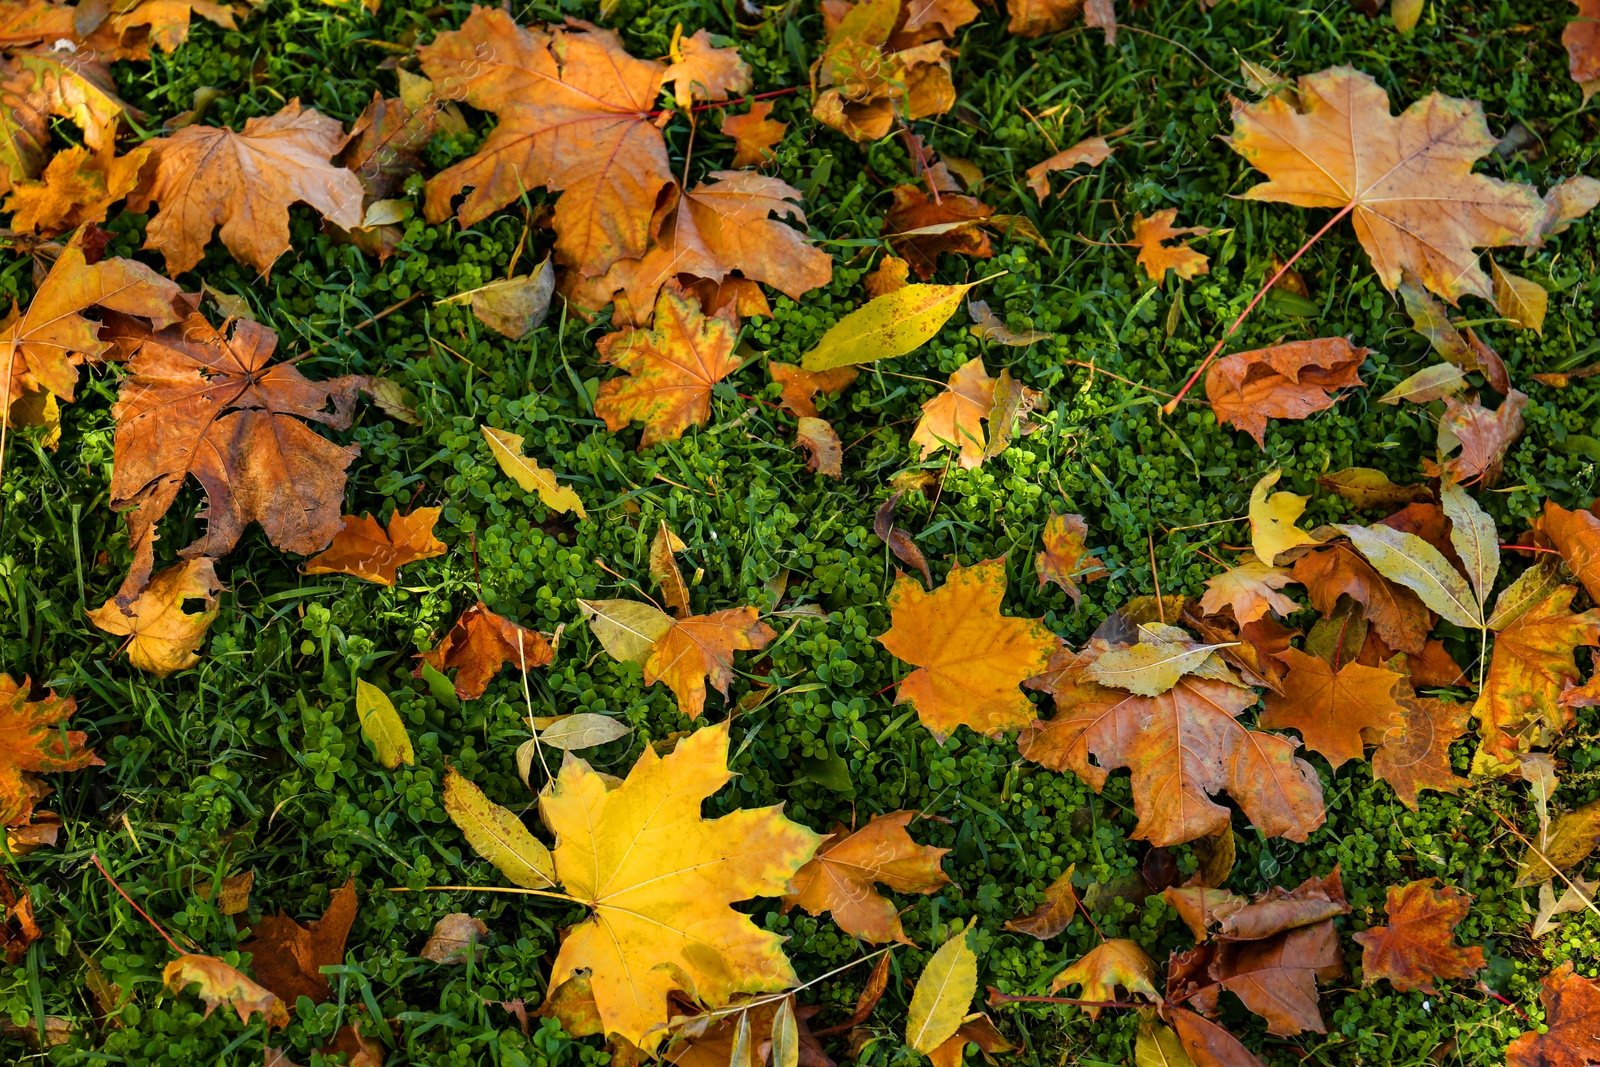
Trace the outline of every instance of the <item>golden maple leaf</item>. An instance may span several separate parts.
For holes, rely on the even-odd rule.
[[[161,677],[194,665],[200,659],[196,653],[219,610],[216,593],[222,589],[211,558],[202,558],[176,564],[155,574],[125,613],[114,596],[88,615],[91,621],[105,632],[128,636],[127,651],[130,664]],[[186,611],[188,603],[200,601],[200,610]]]
[[[1264,711],[1258,718],[1259,726],[1275,730],[1293,729],[1299,732],[1307,748],[1323,755],[1335,769],[1350,759],[1361,759],[1364,742],[1379,743],[1404,732],[1407,710],[1396,700],[1396,688],[1404,681],[1401,674],[1348,661],[1335,670],[1327,660],[1290,647],[1277,656],[1289,668],[1281,693],[1267,692]]]
[[[922,404],[923,414],[912,435],[911,442],[921,447],[921,457],[925,459],[940,447],[948,447],[958,450],[962,468],[974,469],[982,463],[986,449],[986,439],[980,420],[988,417],[995,404],[996,380],[988,377],[981,357],[975,357],[951,374],[946,389]]]
[[[725,116],[722,123],[722,132],[735,140],[736,151],[732,166],[736,168],[764,166],[774,161],[773,147],[783,140],[789,124],[770,118],[774,105],[768,101],[756,101],[746,114]]]
[[[722,723],[691,734],[663,759],[648,745],[622,784],[611,787],[583,761],[570,756],[540,798],[540,814],[558,841],[553,853],[558,881],[572,897],[593,909],[590,918],[567,931],[549,979],[552,990],[575,976],[587,977],[603,1029],[649,1051],[660,1042],[668,1016],[668,994],[688,988],[704,1006],[722,1007],[738,994],[780,991],[799,983],[782,949],[783,936],[762,929],[729,905],[754,897],[781,896],[818,846],[820,836],[784,817],[779,807],[737,811],[713,820],[701,819],[702,803],[733,777],[727,767],[728,727]]]
[[[1169,246],[1166,242],[1189,235],[1204,236],[1211,232],[1207,227],[1174,227],[1177,208],[1158,211],[1149,219],[1137,214],[1132,224],[1132,244],[1140,249],[1136,262],[1159,287],[1163,287],[1167,269],[1172,268],[1179,279],[1188,280],[1209,272],[1208,257],[1190,248],[1185,240]]]
[[[445,554],[449,549],[434,536],[433,529],[442,509],[434,507],[418,509],[408,514],[393,513],[386,531],[369,515],[345,515],[342,526],[327,549],[308,560],[301,566],[302,574],[338,573],[350,575],[385,586],[393,586],[398,568],[407,564]]]
[[[1217,614],[1226,609],[1230,610],[1235,621],[1242,625],[1258,620],[1270,611],[1286,617],[1300,610],[1300,604],[1279,592],[1284,586],[1298,580],[1288,569],[1266,565],[1252,555],[1247,555],[1239,564],[1207,580],[1205,593],[1200,602],[1200,609],[1207,614]]]
[[[175,276],[197,265],[217,226],[229,252],[264,275],[290,246],[289,205],[299,201],[309,205],[342,230],[361,226],[363,190],[357,175],[329,161],[346,143],[342,123],[310,108],[302,108],[296,98],[274,115],[249,119],[241,134],[226,128],[190,125],[171,135],[146,142],[153,155],[153,172],[128,199],[129,211],[144,213],[157,204],[161,210],[149,223],[144,247],[162,251],[169,275]]]
[[[653,329],[625,329],[602,337],[596,345],[603,360],[621,367],[628,375],[602,383],[594,408],[613,433],[636,419],[646,424],[639,446],[640,450],[678,437],[691,425],[702,425],[709,420],[712,387],[742,364],[733,351],[739,328],[731,310],[707,317],[696,301],[663,289],[657,302]]]
[[[940,866],[947,849],[918,845],[905,830],[916,812],[902,811],[874,817],[868,825],[850,833],[841,825],[818,849],[816,854],[794,877],[793,890],[783,898],[785,912],[796,906],[817,917],[830,911],[835,924],[850,935],[872,943],[895,941],[911,944],[902,927],[897,908],[874,887],[881,883],[900,893],[931,894],[952,881]]]
[[[25,181],[14,185],[4,207],[13,213],[12,229],[54,236],[76,229],[86,223],[99,223],[105,221],[111,204],[123,198],[138,185],[141,169],[150,154],[149,146],[141,146],[123,157],[115,157],[110,147],[95,153],[84,147],[73,147],[60,152],[49,162],[40,181]]]
[[[27,678],[19,685],[8,674],[0,673],[0,826],[21,826],[29,821],[36,802],[51,793],[51,788],[38,776],[103,765],[93,751],[82,748],[87,736],[81,731],[65,731],[61,725],[77,710],[72,697],[59,697],[52,691],[39,701],[28,700],[30,686]]]
[[[200,997],[206,1005],[205,1016],[209,1016],[219,1005],[226,1003],[236,1010],[242,1022],[248,1022],[250,1015],[260,1011],[268,1029],[287,1026],[289,1022],[288,1010],[281,999],[217,957],[186,953],[168,963],[163,972],[164,985],[174,993],[180,993],[191,984],[198,985]]]
[[[1274,94],[1255,104],[1236,103],[1230,146],[1271,179],[1246,191],[1245,198],[1312,208],[1350,209],[1352,224],[1383,285],[1393,292],[1407,268],[1430,290],[1452,302],[1468,293],[1493,301],[1490,280],[1479,265],[1478,247],[1539,244],[1547,209],[1532,186],[1498,180],[1472,171],[1473,164],[1497,147],[1479,104],[1432,93],[1393,117],[1386,91],[1369,75],[1345,66],[1300,77],[1294,94]]]
[[[675,101],[680,109],[689,109],[694,102],[721,102],[729,99],[730,94],[742,93],[749,89],[751,82],[750,70],[736,48],[719,48],[713,45],[709,33],[702,28],[687,38],[675,38],[672,44],[672,57],[674,61],[664,74],[663,81],[673,86]]]
[[[656,640],[643,664],[645,684],[664,681],[677,697],[680,711],[691,719],[698,718],[704,709],[707,681],[726,698],[731,680],[734,650],[760,650],[778,635],[760,619],[754,607],[741,607],[675,620],[670,628]]]
[[[665,144],[651,117],[667,68],[660,62],[630,57],[614,33],[574,19],[566,28],[543,29],[518,26],[504,10],[476,7],[459,30],[443,33],[418,51],[426,75],[472,106],[495,113],[499,122],[475,155],[434,176],[427,185],[425,216],[434,223],[448,217],[454,196],[472,187],[457,216],[462,227],[471,226],[536,187],[562,191],[554,212],[556,258],[586,276],[600,276],[618,259],[643,256],[648,245],[657,196],[673,179]]]
[[[967,567],[953,566],[944,585],[930,594],[908,576],[900,575],[888,599],[893,626],[877,640],[900,660],[920,668],[899,681],[896,703],[912,702],[922,723],[937,735],[949,735],[960,724],[990,735],[1027,726],[1033,720],[1035,708],[1018,687],[1025,679],[1043,673],[1060,641],[1038,620],[1007,617],[999,614],[1006,586],[1004,557]]]

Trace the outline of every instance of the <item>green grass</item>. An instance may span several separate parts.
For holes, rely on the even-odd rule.
[[[1134,876],[1142,859],[1124,774],[1097,796],[1078,779],[1019,762],[1014,744],[962,732],[943,747],[891,700],[900,668],[878,644],[895,563],[870,529],[893,473],[919,466],[946,473],[938,501],[913,493],[900,511],[936,571],[1007,553],[1010,614],[1038,616],[1075,644],[1130,595],[1153,592],[1152,540],[1162,592],[1192,592],[1248,534],[1239,520],[1254,481],[1281,465],[1287,488],[1310,493],[1318,473],[1364,464],[1413,482],[1433,450],[1435,410],[1372,401],[1431,357],[1343,224],[1302,261],[1317,315],[1291,316],[1270,302],[1253,314],[1230,348],[1342,333],[1371,348],[1363,390],[1304,422],[1273,425],[1264,452],[1193,403],[1163,421],[1152,393],[1066,364],[1072,358],[1171,393],[1248,301],[1275,255],[1289,256],[1327,215],[1231,199],[1259,179],[1222,142],[1241,55],[1292,76],[1346,63],[1377,76],[1398,108],[1433,90],[1481,101],[1497,134],[1522,123],[1533,146],[1483,170],[1542,187],[1593,166],[1596,111],[1582,108],[1558,42],[1568,3],[1430,5],[1411,37],[1345,6],[1155,1],[1133,12],[1115,49],[1081,29],[1033,42],[1009,38],[993,9],[962,35],[956,111],[918,126],[928,144],[985,170],[984,201],[1035,221],[1051,248],[1001,242],[992,261],[944,262],[943,281],[1007,274],[977,290],[1011,325],[1057,333],[1033,349],[991,348],[967,336],[960,318],[920,352],[872,369],[823,411],[850,446],[841,483],[807,473],[776,399],[763,362],[792,362],[859,301],[892,186],[913,176],[899,141],[857,147],[809,120],[805,93],[779,99],[775,116],[791,123],[776,173],[804,190],[812,231],[837,258],[833,285],[744,328],[746,366],[717,388],[710,425],[642,454],[635,430],[609,435],[591,406],[604,369],[592,344],[609,327],[560,313],[520,343],[489,334],[464,309],[434,302],[503,274],[523,223],[509,210],[468,231],[412,221],[402,253],[382,266],[321,234],[314,215],[296,209],[293,248],[263,283],[217,245],[185,283],[241,294],[312,376],[383,372],[415,393],[424,426],[412,430],[361,406],[346,507],[356,513],[441,503],[448,556],[409,567],[392,591],[338,576],[307,577],[254,530],[218,568],[229,589],[200,666],[162,681],[134,673],[83,615],[115,590],[130,557],[121,520],[107,510],[116,368],[88,374],[55,453],[13,436],[0,514],[0,668],[72,695],[104,766],[55,779],[62,844],[15,861],[47,935],[0,975],[0,1003],[21,1032],[45,1014],[73,1020],[74,1041],[47,1054],[57,1064],[258,1064],[267,1034],[160,987],[169,949],[89,862],[96,852],[138,904],[185,942],[233,961],[250,920],[278,909],[313,918],[352,872],[362,905],[331,1004],[302,1006],[273,1044],[304,1065],[343,1021],[389,1019],[390,1064],[600,1065],[606,1053],[545,1023],[526,1038],[499,1000],[540,1001],[559,932],[577,910],[498,894],[385,892],[443,883],[501,884],[469,851],[439,804],[447,764],[517,811],[533,807],[512,759],[526,732],[521,680],[507,672],[481,699],[446,708],[408,670],[480,592],[493,609],[547,631],[567,626],[556,664],[530,676],[535,714],[606,710],[633,723],[635,736],[590,753],[597,768],[623,774],[643,745],[689,727],[668,692],[608,657],[579,623],[576,598],[636,595],[657,519],[682,535],[696,610],[769,603],[766,584],[787,570],[789,604],[820,604],[830,616],[774,619],[784,638],[765,656],[741,656],[733,697],[770,683],[784,692],[733,725],[738,777],[709,807],[715,811],[777,802],[813,828],[916,807],[918,840],[949,848],[950,889],[900,901],[915,948],[900,948],[864,1063],[897,1067],[919,1061],[900,1041],[910,984],[947,930],[977,919],[983,983],[1032,994],[1099,940],[1084,917],[1048,944],[1003,931],[1071,863],[1084,890]],[[1537,944],[1527,937],[1534,891],[1511,889],[1517,848],[1493,813],[1534,825],[1522,788],[1496,781],[1407,810],[1357,761],[1334,773],[1312,756],[1325,780],[1329,823],[1304,845],[1265,839],[1237,817],[1237,892],[1293,884],[1338,862],[1353,908],[1343,934],[1380,921],[1387,885],[1434,874],[1477,897],[1459,937],[1489,951],[1488,985],[1537,1019],[1537,979],[1559,960],[1596,973],[1595,917],[1580,915]],[[237,125],[295,98],[351,122],[375,90],[396,91],[385,42],[420,43],[465,18],[469,5],[356,7],[273,0],[230,33],[202,22],[174,54],[117,68],[120,90],[157,127],[207,85],[224,90],[207,121]],[[1538,251],[1506,250],[1502,262],[1553,290],[1545,335],[1481,326],[1533,402],[1497,490],[1476,494],[1511,538],[1547,498],[1579,507],[1594,497],[1600,391],[1582,381],[1559,393],[1528,377],[1596,359],[1597,227],[1582,222]],[[1435,997],[1359,987],[1359,950],[1345,938],[1352,978],[1322,990],[1328,1034],[1276,1040],[1235,1002],[1223,1018],[1272,1064],[1496,1064],[1524,1020],[1465,982]],[[975,472],[918,460],[907,440],[929,385],[977,354],[1049,395],[1041,430]],[[1135,1016],[1039,1006],[998,1015],[1032,1067],[1131,1062]],[[1170,207],[1183,225],[1209,225],[1210,276],[1155,290],[1120,247],[1132,215]],[[1082,607],[1033,578],[1031,553],[1051,509],[1084,513],[1111,578],[1089,585]],[[761,90],[804,85],[822,28],[814,7],[793,2],[740,39]],[[570,478],[591,509],[588,523],[551,515],[500,476],[476,427],[485,422],[527,436],[529,453]],[[733,35],[732,5],[622,3],[612,21],[636,55],[664,55],[674,22]],[[363,746],[353,706],[354,675],[390,691],[416,741],[417,765],[390,773]],[[1103,934],[1135,938],[1160,961],[1191,938],[1162,900],[1123,890],[1092,913]],[[1112,160],[1041,207],[1022,184],[1024,168],[1080,137],[1125,128]],[[781,932],[806,979],[859,957],[862,949],[829,922],[759,903],[757,920]],[[458,909],[480,915],[494,939],[481,965],[443,969],[415,957],[434,921]],[[1557,754],[1569,763],[1557,801],[1566,807],[1600,796],[1600,717],[1585,710]],[[250,912],[230,921],[196,893],[229,872],[257,871]],[[168,559],[201,530],[191,489],[169,515],[157,549]],[[860,967],[806,991],[837,1022],[867,977]],[[86,957],[132,997],[113,1020],[95,1020]],[[707,123],[693,161],[696,174],[725,166],[732,148]],[[595,16],[592,4],[519,7],[520,21]],[[22,257],[0,274],[0,295],[28,299],[31,275]],[[143,216],[113,219],[120,254],[142,244]],[[433,170],[471,154],[470,138],[432,144]],[[1311,524],[1350,514],[1336,498],[1317,496]],[[426,296],[372,326],[352,327],[417,292]],[[15,1032],[0,1041],[11,1060],[33,1055]],[[1452,648],[1465,665],[1478,647],[1455,633]],[[684,125],[667,132],[681,160]],[[1469,298],[1467,318],[1494,314]]]

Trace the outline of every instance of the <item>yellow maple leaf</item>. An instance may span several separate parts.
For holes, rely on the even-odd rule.
[[[994,406],[996,381],[988,376],[980,356],[966,363],[951,375],[946,390],[921,405],[923,413],[911,438],[913,444],[919,445],[924,459],[942,446],[959,450],[961,467],[973,469],[982,463],[986,448],[986,439],[980,420],[988,417]]]
[[[570,756],[540,799],[541,815],[559,841],[553,852],[557,877],[566,892],[592,909],[590,918],[567,931],[548,983],[552,989],[577,976],[587,977],[602,1028],[648,1051],[661,1042],[669,1018],[668,994],[687,987],[704,1006],[723,1007],[738,994],[781,991],[799,982],[782,948],[783,936],[762,929],[730,905],[753,897],[782,895],[822,838],[784,817],[778,806],[738,811],[710,821],[701,817],[702,803],[729,781],[727,724],[718,724],[689,735],[667,757],[658,757],[648,745],[623,784],[612,787],[583,761]]]
[[[215,594],[222,589],[214,570],[214,561],[204,557],[168,567],[155,575],[132,603],[130,613],[125,615],[114,596],[89,615],[91,621],[105,632],[128,636],[127,651],[131,665],[162,677],[194,665],[200,659],[196,653],[220,608]],[[203,605],[200,611],[185,612],[186,603],[200,601]]]

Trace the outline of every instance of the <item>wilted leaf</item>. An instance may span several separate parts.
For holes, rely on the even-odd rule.
[[[1082,515],[1052,513],[1042,534],[1042,551],[1035,556],[1035,566],[1041,588],[1048,581],[1056,582],[1072,599],[1075,605],[1081,603],[1082,594],[1077,584],[1078,580],[1089,581],[1106,577],[1109,573],[1098,558],[1087,551],[1088,528]]]
[[[1327,618],[1334,614],[1340,595],[1347,595],[1362,607],[1364,616],[1390,648],[1411,653],[1421,653],[1434,620],[1426,607],[1411,589],[1388,581],[1348,545],[1336,544],[1306,554],[1294,562],[1293,579],[1305,586],[1312,605]]]
[[[1069,865],[1067,869],[1045,889],[1043,901],[1032,911],[1008,921],[1005,925],[1006,929],[1032,936],[1040,940],[1047,940],[1057,936],[1066,929],[1078,907],[1077,895],[1072,883],[1075,865]]]
[[[1473,897],[1454,887],[1439,888],[1438,880],[1430,878],[1390,887],[1387,894],[1388,925],[1353,934],[1354,940],[1362,945],[1363,988],[1384,977],[1400,992],[1418,989],[1437,995],[1434,980],[1468,978],[1486,965],[1481,947],[1459,948],[1453,942],[1454,930],[1467,914]]]
[[[932,588],[932,577],[925,557],[910,534],[895,523],[895,508],[904,491],[898,488],[877,510],[874,519],[874,534],[888,545],[898,560],[909,566],[915,567],[922,576],[925,588]]]
[[[1055,977],[1051,984],[1051,992],[1056,993],[1071,985],[1081,985],[1082,991],[1081,1000],[1108,1001],[1120,999],[1114,993],[1119,986],[1131,996],[1137,995],[1159,1003],[1161,996],[1154,986],[1155,964],[1137,943],[1122,938],[1105,941]],[[1090,1006],[1084,1009],[1094,1020],[1102,1009]]]
[[[977,958],[969,943],[971,928],[953,935],[932,955],[919,978],[910,1003],[906,1029],[906,1043],[918,1051],[928,1055],[954,1035],[964,1020],[977,989]]]
[[[329,905],[321,918],[306,926],[281,911],[275,916],[266,916],[254,927],[254,937],[240,946],[241,951],[252,952],[252,968],[260,984],[287,1003],[294,1003],[301,995],[321,1004],[333,997],[328,978],[321,971],[321,967],[344,963],[346,940],[359,908],[353,877],[332,894]]]
[[[771,377],[782,385],[781,405],[797,417],[818,417],[818,412],[813,399],[819,393],[828,396],[837,396],[856,379],[859,373],[854,367],[842,367],[815,373],[788,364],[769,362],[767,366]]]
[[[899,893],[931,894],[951,882],[939,864],[948,850],[916,844],[905,830],[917,813],[906,811],[875,816],[867,826],[850,833],[841,825],[820,845],[814,857],[794,876],[793,891],[784,896],[783,910],[798,906],[811,915],[831,913],[834,924],[849,935],[873,943],[896,941],[911,944],[901,925],[897,908],[874,887],[880,883]]]
[[[763,648],[778,635],[760,619],[755,607],[742,607],[679,619],[657,640],[643,664],[643,675],[646,686],[662,680],[674,692],[681,713],[692,719],[698,718],[704,710],[707,682],[726,698],[732,677],[733,654],[735,650],[757,650]]]
[[[1206,374],[1207,395],[1219,423],[1230,424],[1250,434],[1262,448],[1269,418],[1299,419],[1334,406],[1339,389],[1363,385],[1358,371],[1369,350],[1352,345],[1345,337],[1332,337],[1278,344],[1268,348],[1228,355],[1214,363]]]
[[[1546,209],[1533,187],[1501,181],[1473,172],[1473,164],[1496,147],[1478,104],[1432,93],[1412,104],[1399,118],[1391,115],[1387,94],[1372,77],[1348,67],[1337,67],[1299,78],[1293,96],[1278,93],[1252,105],[1236,101],[1230,146],[1271,179],[1245,192],[1245,198],[1310,208],[1351,209],[1351,222],[1383,285],[1393,292],[1407,267],[1429,288],[1452,302],[1467,293],[1491,299],[1490,283],[1479,264],[1477,248],[1537,244]]]
[[[419,954],[422,958],[435,963],[450,964],[464,964],[470,955],[480,959],[484,952],[483,943],[489,929],[480,919],[465,913],[451,913],[437,921],[430,936]],[[475,944],[476,951],[470,951]]]
[[[1452,396],[1445,398],[1446,412],[1439,422],[1438,449],[1443,470],[1455,481],[1472,481],[1480,479],[1490,485],[1498,477],[1506,452],[1522,434],[1524,427],[1523,411],[1529,398],[1513,388],[1497,409],[1490,411],[1475,402],[1465,403]]]
[[[1536,884],[1556,877],[1556,872],[1567,870],[1588,858],[1600,842],[1600,801],[1592,801],[1570,812],[1562,813],[1552,820],[1548,838],[1538,851],[1543,853],[1543,858],[1530,847],[1519,863],[1515,887],[1523,887]]]
[[[1269,493],[1281,478],[1282,470],[1274,470],[1261,478],[1252,490],[1249,507],[1249,517],[1253,550],[1257,558],[1269,566],[1277,565],[1279,556],[1302,546],[1320,544],[1319,539],[1295,526],[1310,497],[1286,492]]]
[[[1053,334],[1032,330],[1014,332],[982,301],[968,301],[968,312],[974,323],[969,328],[969,333],[974,337],[1013,347],[1027,346],[1054,338]]]
[[[1446,792],[1457,792],[1467,784],[1467,780],[1454,774],[1450,757],[1450,744],[1465,734],[1471,715],[1471,705],[1410,694],[1408,686],[1402,686],[1398,699],[1406,710],[1403,731],[1388,737],[1371,755],[1372,777],[1388,782],[1402,802],[1414,812],[1418,807],[1418,791],[1423,788]]]
[[[1136,214],[1132,226],[1132,244],[1140,249],[1136,262],[1158,286],[1164,286],[1165,273],[1169,268],[1173,269],[1179,279],[1187,280],[1209,272],[1208,257],[1188,247],[1187,240],[1179,240],[1177,244],[1166,243],[1188,235],[1205,236],[1211,232],[1207,227],[1173,227],[1178,209],[1172,208],[1159,211],[1148,219]]]
[[[651,544],[649,556],[649,572],[660,587],[663,599],[679,618],[685,618],[692,614],[688,589],[675,558],[676,553],[684,551],[686,546],[665,521],[661,520]]]
[[[368,199],[378,201],[401,196],[406,178],[424,168],[422,153],[431,139],[439,118],[440,103],[430,98],[414,107],[403,97],[386,99],[377,90],[352,127],[345,145],[336,158],[338,163],[357,175]]]
[[[0,873],[0,909],[4,909],[0,921],[0,943],[6,963],[12,966],[19,964],[27,956],[28,946],[42,937],[43,933],[34,916],[31,896],[25,885],[18,892],[4,875]]]
[[[731,313],[706,316],[697,302],[664,289],[658,298],[653,329],[626,329],[606,335],[596,343],[602,360],[622,368],[627,376],[602,383],[594,408],[614,433],[636,420],[646,423],[639,449],[679,438],[691,425],[702,425],[710,419],[712,386],[740,367],[742,360],[732,352],[739,328]]]
[[[968,469],[977,468],[983,461],[987,441],[980,420],[988,417],[994,405],[996,382],[987,375],[980,356],[969,361],[951,374],[947,388],[922,404],[922,415],[910,440],[921,448],[921,457],[925,459],[942,446],[959,451],[961,467]]]
[[[886,216],[883,231],[884,240],[896,255],[904,259],[919,278],[925,281],[934,275],[940,254],[964,255],[980,258],[992,258],[993,251],[982,225],[993,213],[992,208],[973,197],[948,193],[933,201],[916,185],[898,185],[893,190],[893,204]]]
[[[397,579],[397,569],[409,563],[444,555],[449,549],[434,536],[433,529],[441,512],[440,507],[419,508],[409,514],[393,513],[386,532],[371,516],[344,515],[343,525],[326,550],[306,561],[300,569],[307,574],[346,574],[385,586],[392,586]]]
[[[830,423],[820,418],[802,417],[798,420],[798,426],[795,446],[805,448],[809,455],[807,469],[836,479],[842,477],[842,443]]]
[[[375,686],[361,679],[357,679],[355,703],[362,733],[373,746],[375,756],[379,763],[393,771],[402,763],[412,765],[416,761],[410,735],[388,696]]]
[[[722,132],[736,141],[736,153],[731,165],[735,168],[763,166],[774,161],[773,147],[781,142],[788,128],[787,124],[770,118],[774,105],[766,100],[752,103],[749,113],[724,117],[722,124]]]
[[[1027,185],[1035,194],[1041,205],[1050,192],[1049,174],[1085,164],[1092,167],[1104,162],[1114,152],[1103,137],[1092,137],[1083,140],[1027,169]],[[1011,32],[1016,33],[1016,17],[1014,13]],[[1021,4],[1029,0],[1019,0]]]
[[[489,861],[517,886],[530,889],[548,889],[555,884],[555,871],[550,851],[529,832],[515,813],[490,801],[478,786],[450,768],[446,776],[444,802],[445,811],[463,834],[473,851]]]
[[[474,699],[482,695],[490,681],[508,661],[519,670],[548,665],[554,655],[543,636],[492,612],[481,601],[466,610],[436,648],[420,656],[423,661],[441,673],[451,669],[458,669],[454,684],[459,699]]]
[[[1415,330],[1427,338],[1433,351],[1462,371],[1482,373],[1496,392],[1505,393],[1510,389],[1508,375],[1500,357],[1468,327],[1464,333],[1452,323],[1445,305],[1430,295],[1419,279],[1409,269],[1402,269],[1398,290]]]
[[[289,1023],[289,1016],[283,1001],[275,994],[252,981],[217,957],[198,955],[182,955],[167,964],[163,972],[163,984],[174,993],[180,993],[191,984],[199,985],[199,995],[205,1004],[207,1017],[221,1004],[226,1003],[237,1011],[242,1023],[247,1023],[253,1013],[260,1012],[269,1031],[274,1027],[286,1027]]]
[[[1178,1007],[1170,1010],[1169,1015],[1182,1047],[1195,1067],[1263,1067],[1262,1062],[1250,1052],[1228,1031],[1193,1011]],[[1184,1067],[1181,1063],[1174,1063],[1170,1067]],[[1159,1063],[1156,1067],[1169,1067]],[[1147,1067],[1142,1063],[1137,1067]]]
[[[128,636],[126,647],[130,665],[162,677],[194,665],[200,658],[196,653],[220,608],[215,594],[223,589],[214,572],[214,561],[206,557],[171,566],[154,575],[125,614],[114,596],[88,615],[97,627],[109,633]],[[186,606],[195,601],[201,602],[196,610],[186,611]]]
[[[545,319],[555,287],[555,274],[553,266],[547,257],[532,273],[507,278],[446,298],[445,303],[468,303],[478,320],[506,338],[519,339],[536,329]]]
[[[672,627],[673,619],[652,605],[626,600],[587,601],[579,599],[578,604],[594,635],[609,654],[618,661],[642,663],[648,658],[651,647]]]
[[[1600,1060],[1600,986],[1575,973],[1571,961],[1562,963],[1543,980],[1540,997],[1543,1008],[1543,1031],[1536,1029],[1523,1034],[1512,1041],[1506,1051],[1507,1067],[1580,1067]]]
[[[1256,621],[1271,611],[1281,616],[1288,616],[1300,610],[1300,604],[1277,591],[1300,579],[1287,569],[1266,565],[1253,556],[1247,556],[1239,564],[1207,580],[1206,591],[1199,605],[1206,614],[1217,614],[1228,608],[1237,623],[1244,624]]]
[[[1363,509],[1389,508],[1420,500],[1432,500],[1432,494],[1426,485],[1397,485],[1383,472],[1370,468],[1354,467],[1319,477],[1317,482],[1322,488],[1338,494]]]
[[[877,640],[898,659],[920,668],[899,681],[896,703],[913,703],[921,722],[938,736],[950,735],[959,724],[990,735],[1023,727],[1033,720],[1033,706],[1018,688],[1023,681],[1043,672],[1060,641],[1037,620],[1012,618],[999,614],[1006,587],[1005,560],[1001,558],[966,567],[953,566],[943,586],[930,593],[902,574],[888,597],[893,626]]]
[[[502,471],[520,486],[525,493],[537,493],[542,503],[553,511],[574,513],[580,521],[588,518],[581,500],[573,489],[558,484],[554,474],[541,468],[536,459],[525,457],[522,452],[524,437],[483,424],[480,429]]]

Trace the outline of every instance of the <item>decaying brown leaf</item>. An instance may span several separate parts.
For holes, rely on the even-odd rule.
[[[893,203],[886,217],[883,231],[884,239],[899,257],[904,258],[920,279],[926,281],[934,275],[940,254],[964,255],[976,258],[991,258],[994,252],[982,224],[993,215],[993,209],[974,197],[950,193],[933,200],[918,186],[901,184],[893,189]]]
[[[321,918],[306,926],[281,911],[275,916],[266,916],[256,925],[253,939],[241,945],[241,950],[253,953],[252,967],[260,984],[287,1003],[293,1003],[302,995],[320,1004],[332,996],[328,978],[321,973],[320,967],[342,963],[345,955],[345,943],[357,913],[358,903],[353,877],[332,894],[329,905]]]
[[[804,448],[809,454],[807,468],[815,472],[835,478],[842,477],[843,444],[829,422],[819,418],[801,417],[798,422],[796,447]]]
[[[462,699],[474,699],[482,695],[490,680],[508,663],[520,670],[547,665],[553,658],[553,652],[541,633],[525,628],[491,611],[481,601],[464,611],[439,646],[419,657],[440,673],[457,668],[454,684],[457,695]],[[420,666],[415,673],[420,676]]]
[[[1250,434],[1263,449],[1268,420],[1274,418],[1298,420],[1333,406],[1339,390],[1363,385],[1358,371],[1369,350],[1352,345],[1345,337],[1333,337],[1289,342],[1257,350],[1232,354],[1216,361],[1209,369],[1205,381],[1208,398],[1218,422],[1232,425]]]
[[[1041,205],[1050,192],[1049,174],[1070,169],[1079,165],[1097,166],[1108,158],[1113,151],[1104,137],[1091,137],[1077,143],[1053,155],[1044,161],[1029,168],[1026,173],[1028,186],[1035,194]],[[1012,32],[1017,32],[1014,21]]]
[[[1045,889],[1043,900],[1033,911],[1016,917],[1005,924],[1007,929],[1032,936],[1040,940],[1047,940],[1057,936],[1066,929],[1078,907],[1077,895],[1072,883],[1075,865],[1069,865],[1066,871]]]

